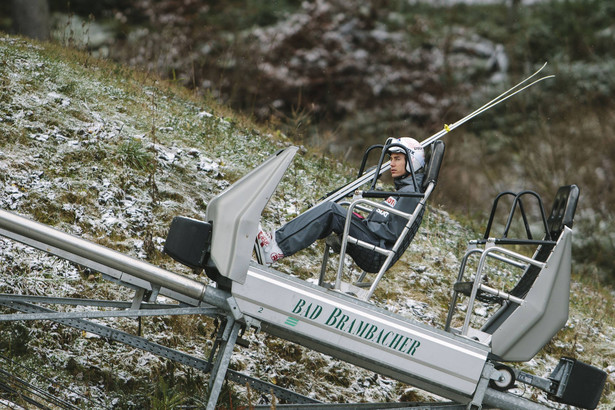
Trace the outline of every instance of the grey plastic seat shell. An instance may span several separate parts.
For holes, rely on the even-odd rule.
[[[497,312],[485,325],[481,331],[492,334],[491,342],[492,354],[496,356],[503,361],[515,362],[528,361],[564,326],[568,318],[571,268],[571,252],[572,230],[566,226],[553,251],[521,305],[510,303]]]
[[[262,211],[270,199],[297,151],[298,147],[292,146],[274,155],[217,196],[208,205],[205,219],[213,225],[210,257],[221,275],[235,282],[244,283],[247,273]]]

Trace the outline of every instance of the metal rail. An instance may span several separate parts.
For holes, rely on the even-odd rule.
[[[276,404],[275,409],[294,410],[327,410],[346,409],[361,410],[400,409],[427,410],[467,410],[467,406],[451,402],[436,403],[420,402],[387,402],[385,403],[354,403],[314,404],[302,405],[292,404],[282,405]],[[257,405],[250,408],[260,410],[271,409],[272,405]],[[492,407],[483,407],[483,409],[489,409]]]
[[[0,398],[13,402],[17,400],[11,397],[16,396],[19,403],[26,403],[40,409],[52,409],[48,406],[55,406],[52,408],[57,408],[73,410],[78,410],[79,408],[66,401],[59,398],[32,384],[21,378],[0,368],[0,390],[5,392],[7,396],[0,394]],[[38,400],[33,397],[38,397]]]

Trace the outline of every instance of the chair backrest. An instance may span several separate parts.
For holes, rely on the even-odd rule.
[[[580,189],[575,185],[561,186],[557,192],[554,201],[551,213],[547,221],[548,228],[552,240],[557,240],[565,225],[566,226],[572,229],[574,216],[576,211]]]
[[[438,140],[433,143],[426,166],[425,176],[422,183],[422,189],[424,193],[430,183],[437,184],[439,174],[445,150],[445,146],[444,141]]]

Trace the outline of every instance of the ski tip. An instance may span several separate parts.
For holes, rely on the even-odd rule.
[[[541,81],[552,78],[555,78],[555,75],[551,74],[553,75],[548,75],[540,78],[532,83],[533,84],[534,84]]]
[[[543,70],[546,66],[548,62],[544,62],[543,65],[530,76],[524,80],[524,82],[535,76]]]

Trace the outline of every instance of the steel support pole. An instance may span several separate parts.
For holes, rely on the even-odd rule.
[[[222,341],[219,347],[214,367],[212,370],[209,382],[209,397],[207,406],[207,410],[215,410],[218,399],[223,383],[225,379],[228,367],[241,325],[231,317],[228,317],[226,325],[221,337]]]
[[[138,278],[197,300],[202,300],[206,291],[206,285],[182,275],[171,272],[76,236],[65,233],[43,224],[4,210],[0,210],[0,234],[7,237],[75,262],[92,262],[101,265],[103,271],[108,268],[127,273]]]

